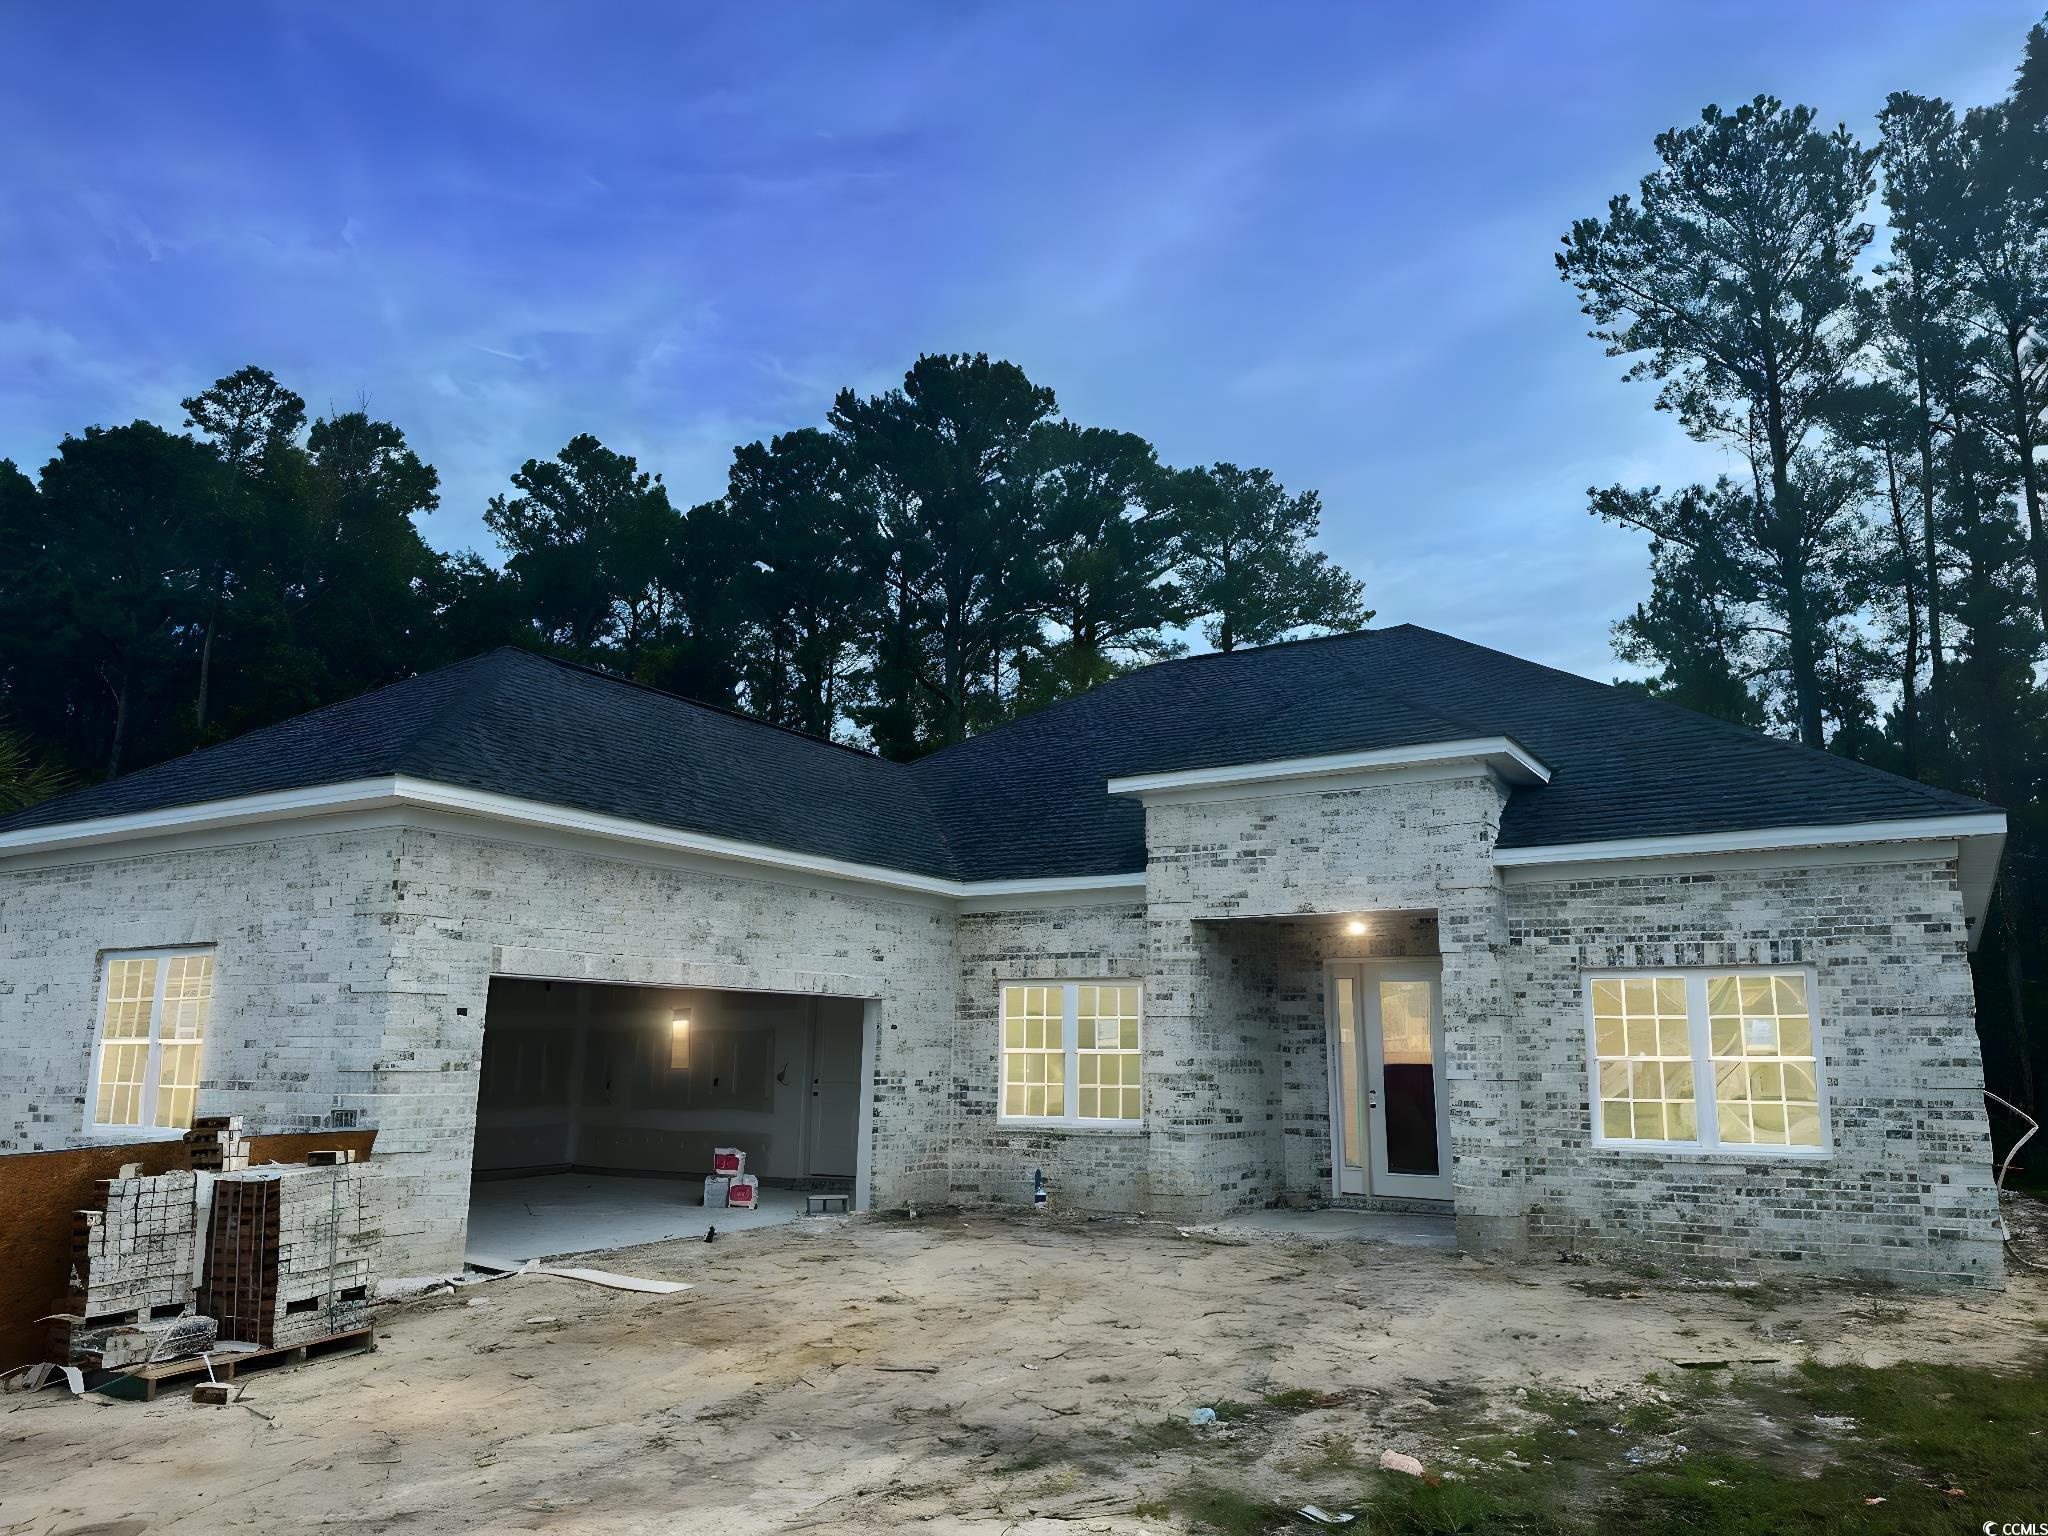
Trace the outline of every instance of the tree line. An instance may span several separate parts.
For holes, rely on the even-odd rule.
[[[1322,511],[1315,491],[1290,492],[1267,470],[1224,463],[1176,470],[1136,434],[1075,424],[1018,366],[979,355],[919,357],[900,387],[870,396],[842,390],[823,423],[736,448],[722,496],[679,508],[659,475],[587,433],[519,467],[482,513],[499,558],[437,552],[420,530],[440,501],[439,479],[396,427],[360,408],[309,420],[305,401],[266,370],[247,366],[183,402],[183,432],[142,421],[68,436],[36,478],[0,460],[0,724],[0,797],[17,804],[69,781],[105,778],[504,643],[523,644],[804,731],[861,742],[894,759],[914,757],[1183,649],[1195,627],[1219,650],[1365,624],[1362,585],[1315,547]]]
[[[1967,109],[1902,90],[1886,98],[1873,144],[1767,96],[1662,134],[1639,190],[1572,224],[1555,259],[1602,342],[1695,440],[1725,447],[1731,470],[1708,485],[1592,488],[1593,515],[1650,534],[1650,593],[1616,629],[1616,652],[1648,671],[1651,694],[1997,802],[2011,812],[2011,837],[1976,969],[1980,1024],[1993,1083],[2025,1104],[2040,1103],[2048,827],[2038,804],[2048,756],[2042,681],[2048,657],[2048,535],[2043,508],[2048,399],[2048,27],[2034,27],[2007,97]]]

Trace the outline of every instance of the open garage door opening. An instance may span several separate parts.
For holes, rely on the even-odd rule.
[[[467,1247],[471,1261],[499,1267],[530,1259],[594,1251],[788,1219],[804,1214],[809,1193],[861,1194],[865,1004],[857,999],[729,990],[664,988],[496,977],[490,982],[478,1095]],[[708,1209],[703,1200],[715,1148],[737,1148],[760,1185],[756,1209]]]

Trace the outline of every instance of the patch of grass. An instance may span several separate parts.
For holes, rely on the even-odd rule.
[[[1315,1481],[1334,1481],[1364,1473],[1371,1464],[1361,1454],[1358,1442],[1349,1435],[1339,1432],[1332,1432],[1317,1437],[1307,1443],[1302,1454],[1283,1463],[1284,1467],[1292,1476]]]
[[[1620,1425],[1624,1430],[1639,1435],[1661,1434],[1672,1428],[1678,1421],[1678,1413],[1667,1404],[1646,1399],[1629,1407],[1621,1414]]]
[[[1198,1481],[1173,1490],[1161,1498],[1137,1505],[1133,1512],[1142,1518],[1161,1519],[1177,1515],[1196,1530],[1227,1536],[1263,1536],[1294,1521],[1293,1512],[1288,1507],[1250,1497],[1238,1491]]]
[[[1127,1446],[1138,1451],[1162,1451],[1187,1449],[1199,1443],[1200,1432],[1183,1418],[1174,1418],[1136,1427],[1125,1439]]]
[[[1377,1536],[1412,1533],[1416,1536],[1575,1536],[1589,1528],[1559,1514],[1547,1498],[1533,1497],[1511,1487],[1498,1490],[1464,1481],[1445,1482],[1438,1486],[1403,1477],[1378,1492],[1369,1505],[1370,1530]]]
[[[1286,1412],[1305,1411],[1318,1405],[1323,1395],[1309,1388],[1295,1388],[1266,1393],[1262,1400],[1267,1407]]]
[[[2012,1376],[1961,1367],[1906,1365],[1884,1369],[1808,1366],[1788,1376],[1735,1378],[1723,1393],[1683,1404],[1616,1406],[1533,1392],[1524,1404],[1545,1417],[1518,1444],[1530,1472],[1491,1464],[1434,1488],[1404,1479],[1383,1480],[1371,1504],[1374,1536],[1562,1536],[1573,1531],[1615,1536],[1779,1536],[1783,1533],[1962,1536],[1981,1530],[1986,1520],[2030,1519],[2048,1479],[2048,1374]],[[1645,1433],[1692,1447],[1671,1461],[1631,1465],[1626,1455]],[[1460,1448],[1490,1464],[1499,1456],[1498,1441],[1473,1437]],[[1831,1431],[1815,1423],[1817,1415],[1855,1420],[1854,1432]]]

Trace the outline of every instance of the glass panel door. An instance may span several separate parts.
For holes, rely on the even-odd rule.
[[[1378,987],[1386,1149],[1386,1171],[1403,1175],[1434,1176],[1440,1172],[1435,1103],[1435,1060],[1432,1036],[1432,987],[1429,981],[1382,978]]]
[[[1370,1111],[1370,1190],[1377,1195],[1448,1199],[1451,1195],[1448,1137],[1448,1090],[1442,1067],[1443,1042],[1438,969],[1433,963],[1404,962],[1368,968],[1364,980],[1367,1103]]]

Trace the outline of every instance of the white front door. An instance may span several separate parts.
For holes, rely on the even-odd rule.
[[[1337,1193],[1451,1199],[1447,1082],[1443,1070],[1443,1028],[1440,995],[1440,966],[1436,961],[1330,962],[1326,978],[1332,1099],[1334,1189]]]

